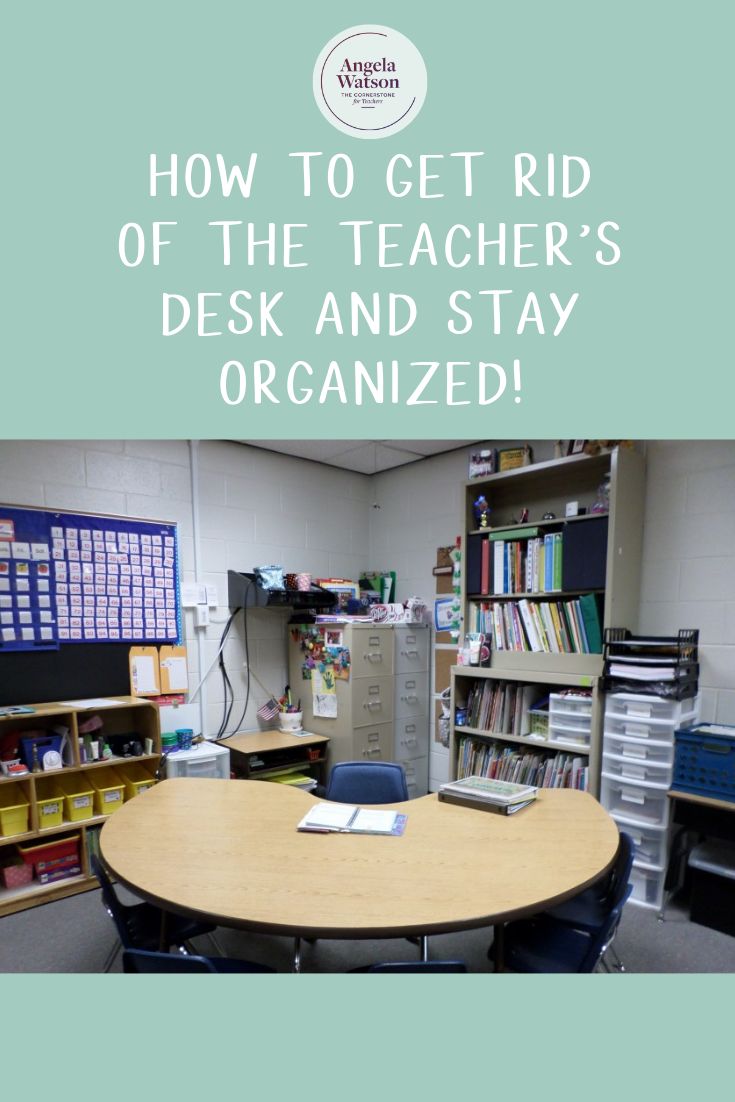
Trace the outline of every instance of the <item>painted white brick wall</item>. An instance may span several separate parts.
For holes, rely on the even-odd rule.
[[[664,635],[688,627],[700,629],[702,718],[735,725],[735,441],[653,441],[647,445],[647,475],[640,630]]]

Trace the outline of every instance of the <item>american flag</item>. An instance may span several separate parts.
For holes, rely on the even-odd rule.
[[[280,710],[278,702],[271,695],[271,698],[261,705],[257,712],[258,717],[265,721],[270,721],[276,717]]]

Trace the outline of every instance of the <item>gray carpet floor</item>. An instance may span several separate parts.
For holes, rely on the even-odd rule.
[[[113,925],[102,904],[99,891],[91,891],[0,919],[0,972],[75,973],[100,973],[116,937]],[[626,907],[614,946],[629,973],[735,973],[735,938],[691,922],[684,904],[670,904],[664,923],[660,923],[655,912],[630,905]],[[364,941],[321,941],[303,947],[302,970],[308,972],[337,973],[380,961],[416,960],[419,949],[404,940]],[[291,939],[250,934],[224,929],[217,932],[217,940],[228,955],[254,960],[286,973],[291,970],[293,943]],[[493,971],[486,952],[492,936],[490,929],[433,937],[430,942],[430,956],[435,959],[463,959],[471,973]],[[213,947],[205,937],[197,944],[201,952],[213,954]],[[112,970],[121,970],[119,955]]]

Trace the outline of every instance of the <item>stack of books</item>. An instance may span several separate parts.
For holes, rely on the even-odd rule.
[[[527,806],[535,800],[538,791],[537,787],[501,781],[480,776],[472,776],[445,784],[439,787],[438,796],[440,801],[508,815],[516,812]]]

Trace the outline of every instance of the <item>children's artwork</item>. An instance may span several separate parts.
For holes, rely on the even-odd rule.
[[[336,682],[332,668],[328,667],[323,674],[316,666],[312,671],[312,709],[315,717],[336,719],[338,715],[338,705],[336,691]]]
[[[338,646],[326,646],[324,656],[324,664],[331,663],[335,678],[342,680],[349,680],[350,674],[350,653],[349,648]]]

